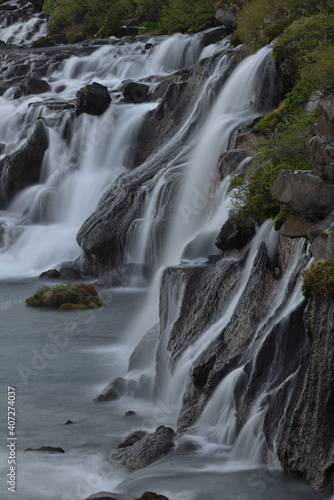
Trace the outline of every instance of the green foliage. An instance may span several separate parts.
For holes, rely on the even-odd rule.
[[[81,283],[77,284],[66,283],[64,284],[56,285],[51,287],[45,286],[37,290],[33,296],[26,299],[26,305],[32,307],[41,307],[60,308],[60,310],[77,309],[83,309],[99,307],[103,305],[103,303],[99,297],[94,286]]]
[[[247,172],[243,184],[237,185],[231,194],[233,209],[233,218],[247,226],[253,223],[262,224],[266,219],[276,216],[279,212],[278,203],[272,198],[271,191],[273,183],[282,169],[291,170],[307,170],[312,168],[311,158],[306,151],[304,135],[305,129],[316,121],[318,114],[317,110],[311,114],[301,111],[287,117],[272,131],[268,131],[265,136],[259,137],[256,141],[252,141],[249,146],[253,159],[252,165]]]
[[[275,231],[279,231],[280,229],[287,219],[287,215],[285,212],[281,211],[277,214],[277,215],[274,220],[274,227]]]
[[[292,77],[298,78],[301,71],[304,70],[309,71],[316,59],[317,50],[323,51],[323,49],[334,43],[334,14],[320,14],[301,18],[292,23],[276,41],[273,50],[275,58],[280,62],[281,69],[286,73]]]
[[[230,179],[228,187],[227,192],[231,192],[234,189],[238,188],[243,185],[244,181],[244,177],[240,176],[235,176]]]
[[[162,8],[169,3],[167,0],[136,0],[136,16],[148,23],[154,23],[158,22],[161,18]]]
[[[139,30],[139,34],[159,34],[161,31],[161,22],[148,22],[144,21],[140,26]]]
[[[162,11],[162,27],[169,33],[173,33],[177,31],[186,32],[190,30],[197,30],[201,25],[214,22],[214,2],[211,0],[194,0],[190,2],[187,0],[170,0],[166,4]]]
[[[302,287],[303,295],[308,298],[312,296],[317,299],[321,300],[332,299],[334,298],[334,254],[326,259],[322,259],[315,262],[308,268],[304,269],[302,273],[304,281]]]

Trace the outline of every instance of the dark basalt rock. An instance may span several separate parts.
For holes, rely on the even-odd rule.
[[[65,453],[65,451],[60,447],[43,446],[39,448],[28,448],[23,451],[27,452],[40,452],[59,453]]]
[[[141,83],[137,83],[132,81],[130,81],[123,84],[122,90],[122,94],[126,102],[139,103],[146,101],[149,90],[149,86]]]
[[[118,377],[108,384],[101,394],[94,398],[94,402],[113,401],[118,399],[124,395],[130,396],[134,396],[138,393],[139,389],[139,383],[135,380],[130,379],[130,380],[125,379],[121,377]]]
[[[65,280],[81,279],[81,274],[77,269],[70,267],[62,267],[59,272],[59,278]]]
[[[39,277],[40,278],[52,279],[56,279],[59,278],[59,271],[55,269],[52,269],[41,273]]]
[[[147,491],[148,492],[144,492],[140,498],[136,499],[137,500],[169,500],[166,496],[158,494],[153,492]]]
[[[255,229],[253,223],[250,227],[242,225],[242,223],[234,222],[232,220],[228,219],[221,229],[217,237],[216,241],[216,245],[219,249],[223,251],[235,249],[242,249],[251,239],[255,233]]]
[[[283,466],[286,470],[301,477],[315,489],[329,496],[334,494],[334,461],[332,445],[334,441],[334,428],[333,424],[334,406],[334,338],[333,334],[334,316],[334,301],[319,302],[313,299],[308,302],[304,315],[304,322],[307,336],[306,340],[310,342],[309,353],[309,362],[305,364],[306,372],[304,380],[299,386],[299,391],[292,400],[287,411],[287,420],[278,440],[278,455]]]
[[[30,77],[23,80],[19,88],[15,90],[14,95],[15,99],[25,96],[33,94],[41,94],[50,91],[50,86],[47,81],[34,77]]]
[[[76,111],[77,115],[84,113],[95,115],[100,115],[104,113],[109,106],[111,99],[107,87],[104,86],[96,82],[92,82],[94,83],[87,85],[79,90],[76,95],[77,100],[76,103]]]
[[[89,496],[86,500],[134,500],[134,498],[135,497],[126,495],[102,491],[100,492],[99,492]]]
[[[156,431],[144,437],[130,447],[119,450],[113,454],[113,457],[128,469],[131,470],[136,470],[141,469],[161,458],[173,449],[174,445],[175,433],[173,429],[163,426],[159,426]]]
[[[122,449],[131,446],[143,438],[149,433],[145,431],[137,430],[132,433],[121,441],[117,447],[117,449]]]
[[[40,176],[41,168],[44,154],[48,147],[49,142],[48,137],[48,133],[42,119],[38,119],[32,134],[25,144],[18,150],[13,153],[8,155],[0,161],[1,192],[0,195],[0,206],[4,207],[7,203],[11,201],[16,194],[23,189],[34,184],[38,183]]]

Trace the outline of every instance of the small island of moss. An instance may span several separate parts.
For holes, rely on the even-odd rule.
[[[26,299],[26,305],[30,307],[41,307],[58,308],[61,310],[80,310],[99,307],[103,305],[102,301],[99,297],[95,287],[91,284],[78,283],[78,284],[65,283],[63,284],[52,286],[45,286],[36,291],[34,295]]]

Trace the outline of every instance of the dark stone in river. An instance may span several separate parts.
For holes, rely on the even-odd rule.
[[[174,445],[175,433],[173,429],[163,426],[159,426],[156,431],[144,437],[130,447],[116,451],[113,455],[113,457],[128,469],[131,470],[136,470],[141,469],[161,458],[173,449]]]
[[[132,81],[130,81],[123,84],[122,92],[124,99],[128,102],[137,103],[141,103],[146,101],[149,90],[149,86],[141,83],[137,83]]]
[[[50,270],[42,272],[39,277],[40,278],[52,279],[56,279],[59,278],[59,271],[56,269],[50,269]]]
[[[239,222],[228,219],[221,229],[217,237],[216,241],[216,245],[219,249],[223,251],[235,249],[242,249],[250,240],[253,236],[255,232],[254,225],[252,224],[248,227]]]
[[[34,94],[41,94],[50,91],[50,86],[47,81],[34,77],[28,77],[21,82],[20,87],[15,90],[14,94],[14,98],[18,98],[29,95]]]
[[[106,492],[104,491],[100,491],[102,492],[99,492],[89,496],[86,500],[134,500],[134,497],[132,496],[122,494]]]
[[[122,440],[117,447],[117,449],[122,449],[131,446],[140,440],[148,434],[146,431],[137,430],[132,433]]]
[[[83,87],[77,92],[76,97],[76,111],[77,115],[84,113],[95,115],[100,115],[104,113],[109,106],[111,99],[107,87],[104,86],[96,82],[91,83]]]
[[[166,496],[158,494],[154,492],[149,491],[145,491],[140,498],[136,499],[137,500],[169,500]]]
[[[40,452],[59,453],[65,453],[65,451],[60,447],[43,446],[39,448],[28,448],[23,451],[27,452]]]

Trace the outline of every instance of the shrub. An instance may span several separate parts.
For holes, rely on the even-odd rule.
[[[334,298],[334,254],[327,258],[316,261],[308,268],[304,269],[302,273],[304,282],[303,281],[302,289],[303,295],[308,298],[312,296],[317,299],[321,300],[332,299]]]

